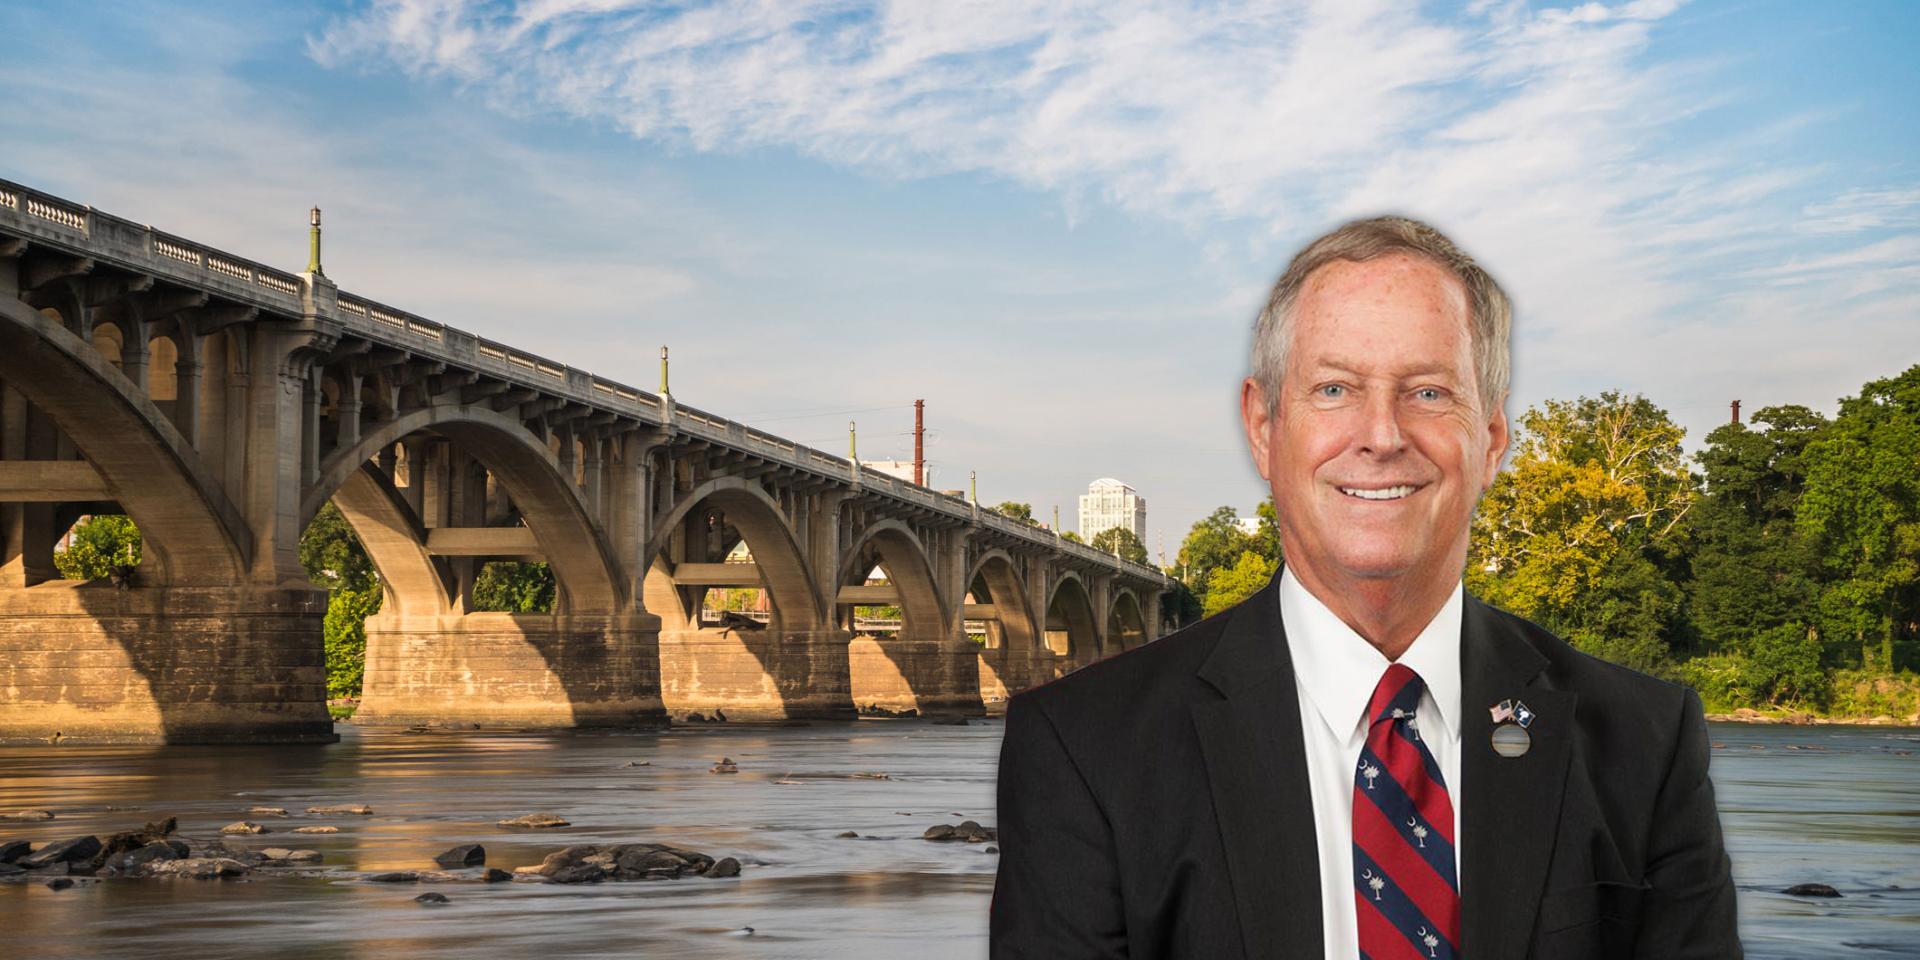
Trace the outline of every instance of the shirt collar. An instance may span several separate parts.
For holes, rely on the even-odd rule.
[[[1290,568],[1283,569],[1278,593],[1285,636],[1300,688],[1336,737],[1344,742],[1364,728],[1366,709],[1377,682],[1391,662],[1329,609],[1293,575]],[[1446,602],[1398,660],[1417,673],[1425,683],[1449,735],[1458,737],[1461,708],[1460,648],[1464,590],[1457,582]]]

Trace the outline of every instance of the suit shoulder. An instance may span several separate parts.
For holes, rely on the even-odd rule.
[[[1689,699],[1696,697],[1688,687],[1583,652],[1553,632],[1525,618],[1490,605],[1484,605],[1499,626],[1515,633],[1547,661],[1543,671],[1552,687],[1573,692],[1580,696],[1583,709],[1589,705],[1622,716],[1670,717],[1682,710]]]

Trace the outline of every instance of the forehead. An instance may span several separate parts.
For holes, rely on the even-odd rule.
[[[1410,360],[1451,365],[1467,356],[1470,341],[1468,300],[1464,284],[1449,271],[1423,258],[1409,254],[1392,254],[1365,261],[1338,260],[1321,267],[1308,276],[1295,302],[1294,356],[1303,363],[1319,362],[1329,354],[1348,356],[1361,353],[1382,360]]]

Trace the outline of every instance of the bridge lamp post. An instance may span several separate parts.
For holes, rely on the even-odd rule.
[[[669,381],[669,351],[668,346],[664,345],[660,349],[660,392],[662,396],[670,396]]]
[[[310,209],[310,259],[307,268],[307,272],[316,276],[323,276],[321,257],[321,209],[315,206]]]

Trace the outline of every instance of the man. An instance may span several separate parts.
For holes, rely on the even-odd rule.
[[[1384,218],[1350,223],[1306,247],[1279,280],[1256,328],[1253,373],[1242,386],[1242,415],[1255,463],[1273,491],[1286,567],[1265,590],[1236,607],[1149,645],[1015,697],[1009,706],[999,779],[1000,870],[991,909],[994,958],[1229,958],[1559,960],[1608,957],[1739,958],[1733,890],[1711,787],[1703,709],[1692,692],[1583,655],[1541,628],[1462,593],[1471,511],[1494,478],[1507,445],[1509,303],[1497,284],[1435,229],[1411,220]]]

